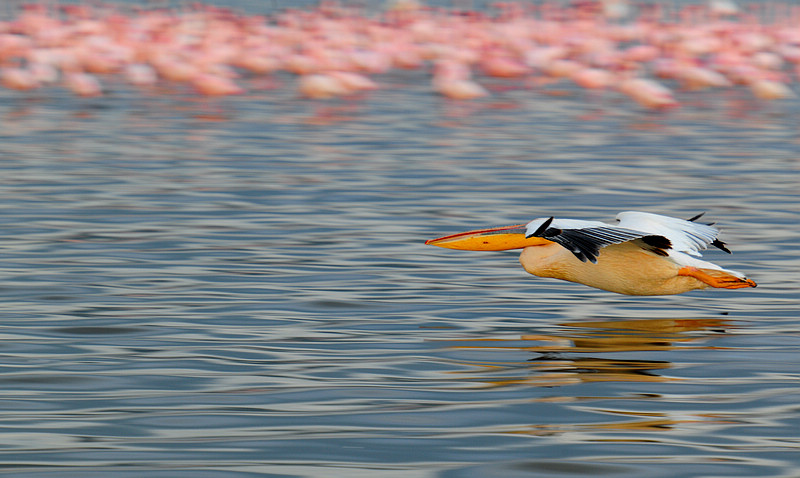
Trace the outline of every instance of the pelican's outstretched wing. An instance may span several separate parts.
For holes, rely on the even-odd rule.
[[[665,237],[670,241],[673,250],[690,254],[696,256],[700,256],[700,251],[705,250],[708,245],[712,245],[726,252],[730,253],[723,242],[718,240],[719,230],[711,224],[704,224],[695,222],[702,214],[695,216],[689,220],[685,220],[656,214],[632,211],[618,213],[619,227],[627,228]]]
[[[589,261],[596,264],[600,249],[608,245],[642,239],[646,245],[659,249],[666,249],[670,247],[670,242],[667,238],[647,232],[611,225],[596,221],[587,221],[564,219],[555,219],[552,217],[536,219],[527,225],[526,237],[540,237],[557,243],[569,250],[582,262]]]
[[[659,255],[668,256],[670,250],[687,253],[696,256],[710,244],[730,253],[723,243],[716,238],[720,231],[710,225],[695,222],[702,214],[687,220],[643,212],[627,211],[617,215],[618,225],[611,225],[596,221],[588,221],[547,218],[536,219],[527,225],[527,237],[541,237],[557,243],[569,250],[581,261],[596,263],[600,249],[609,245],[638,240],[641,246]]]

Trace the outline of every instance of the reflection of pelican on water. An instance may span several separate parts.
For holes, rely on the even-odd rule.
[[[642,319],[636,320],[577,322],[560,324],[561,329],[555,333],[535,333],[523,335],[518,339],[480,339],[453,345],[452,349],[502,352],[516,349],[538,355],[524,362],[475,361],[470,363],[472,369],[455,373],[470,381],[479,383],[480,389],[497,389],[507,387],[531,386],[548,388],[597,382],[660,383],[683,380],[663,374],[674,365],[668,361],[604,357],[599,354],[626,352],[652,352],[693,349],[714,349],[718,347],[699,344],[715,334],[723,333],[730,324],[720,319]],[[690,414],[676,415],[667,410],[659,412],[622,409],[606,404],[599,408],[580,403],[596,400],[619,399],[623,397],[548,395],[529,398],[530,402],[552,403],[573,402],[570,406],[608,416],[609,419],[580,423],[572,420],[562,423],[547,421],[506,428],[503,433],[542,436],[587,430],[604,430],[619,432],[661,431],[697,423],[727,423],[718,417],[702,414]],[[636,393],[636,399],[660,398],[658,393]],[[618,436],[614,440],[624,439]]]
[[[520,261],[526,271],[534,275],[570,281],[613,292],[632,295],[661,295],[676,294],[709,287],[732,289],[756,287],[756,283],[737,272],[724,269],[712,263],[699,259],[700,253],[710,244],[730,254],[725,244],[717,239],[719,231],[710,224],[703,224],[695,222],[702,214],[687,220],[647,213],[630,211],[617,214],[617,225],[593,221],[546,218],[537,219],[527,224],[471,231],[430,240],[425,243],[446,248],[465,250],[494,251],[522,248]]]
[[[639,320],[580,322],[561,324],[562,332],[557,334],[526,334],[515,340],[489,339],[471,340],[469,344],[453,345],[458,349],[485,350],[507,350],[511,348],[539,354],[527,362],[524,369],[516,362],[505,365],[496,362],[474,364],[488,374],[477,379],[491,387],[500,387],[522,383],[539,386],[561,386],[586,382],[609,381],[634,382],[662,382],[675,380],[656,373],[672,366],[669,361],[623,359],[602,357],[576,356],[572,354],[594,354],[614,352],[664,351],[689,348],[688,344],[704,340],[710,333],[726,327],[726,321],[719,319],[643,319]],[[509,370],[520,376],[508,377]],[[694,346],[694,348],[714,348],[710,346]],[[475,375],[475,370],[463,373]]]
[[[715,335],[723,333],[730,325],[723,319],[641,319],[563,323],[556,332],[526,334],[517,339],[484,339],[453,345],[452,349],[489,352],[499,355],[515,350],[533,353],[537,356],[523,362],[484,360],[469,363],[472,369],[455,373],[484,390],[526,387],[543,387],[547,388],[603,382],[654,383],[679,382],[683,378],[666,376],[665,372],[674,366],[671,362],[663,360],[624,359],[604,355],[628,352],[662,352],[674,350],[709,349],[718,348],[702,343]],[[658,432],[677,428],[730,423],[725,417],[706,413],[676,413],[671,408],[642,410],[625,406],[628,400],[659,400],[662,396],[653,390],[653,385],[640,385],[649,392],[618,396],[601,396],[595,393],[580,396],[570,393],[557,394],[550,391],[543,395],[533,393],[525,400],[531,403],[564,403],[563,407],[588,415],[582,420],[571,417],[542,417],[532,413],[530,422],[507,426],[497,432],[518,435],[546,436],[591,431],[597,433],[608,432],[607,439],[617,441],[627,440],[633,442],[653,439],[635,435],[640,432]],[[593,435],[593,440],[599,440],[598,435]],[[592,405],[599,400],[602,405]],[[604,386],[590,390],[609,388]]]

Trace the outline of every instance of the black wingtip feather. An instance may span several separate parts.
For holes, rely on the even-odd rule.
[[[672,244],[670,240],[666,237],[659,235],[648,235],[641,238],[644,243],[648,245],[656,248],[665,250],[671,248]]]
[[[552,216],[545,221],[532,233],[527,235],[526,238],[535,237],[543,237],[543,235],[550,225],[555,218]]]
[[[577,258],[583,262],[588,262],[596,263],[600,251],[598,245],[594,243],[591,239],[584,236],[578,231],[568,230],[559,230],[557,235],[549,236],[549,229],[544,237],[551,237],[556,242],[569,249]]]
[[[695,216],[686,221],[693,222],[702,217],[705,213],[706,212],[701,212],[703,213],[698,214]],[[706,223],[706,225],[711,226],[712,226],[716,223],[711,222],[713,223]]]
[[[710,244],[731,255],[731,251],[727,248],[725,243],[717,239],[716,239]]]

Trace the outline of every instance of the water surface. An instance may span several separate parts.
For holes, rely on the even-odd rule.
[[[745,90],[683,94],[681,109],[657,113],[645,111],[612,93],[592,98],[566,85],[550,92],[505,87],[489,99],[465,105],[433,97],[424,72],[387,75],[379,92],[351,99],[316,102],[298,100],[287,75],[278,88],[230,98],[200,99],[183,90],[146,94],[117,85],[110,96],[80,100],[58,91],[23,95],[0,90],[1,211],[0,475],[19,477],[437,476],[442,477],[665,476],[794,476],[800,464],[800,318],[798,233],[800,146],[797,99],[768,105],[751,99]],[[548,215],[607,220],[626,208],[689,217],[705,210],[735,254],[709,251],[706,258],[756,279],[758,289],[700,291],[672,297],[628,297],[525,275],[514,253],[468,253],[423,246],[424,239],[484,226],[518,223]]]

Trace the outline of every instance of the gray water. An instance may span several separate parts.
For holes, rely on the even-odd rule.
[[[0,477],[543,477],[566,476],[664,477],[797,476],[800,465],[800,253],[798,249],[800,142],[798,99],[771,104],[755,101],[745,89],[680,94],[681,109],[651,113],[612,93],[590,97],[564,84],[546,92],[511,87],[477,103],[452,103],[433,96],[424,73],[411,71],[380,78],[382,90],[352,99],[317,102],[296,99],[292,77],[281,77],[282,86],[231,98],[199,99],[179,87],[147,93],[116,85],[109,96],[80,100],[56,89],[25,94],[1,91],[0,290]],[[627,208],[688,217],[703,211],[720,226],[733,255],[709,251],[705,258],[757,280],[759,289],[699,291],[671,297],[629,297],[526,275],[513,253],[471,253],[424,246],[425,239],[483,226],[513,224],[548,215],[608,220]]]

